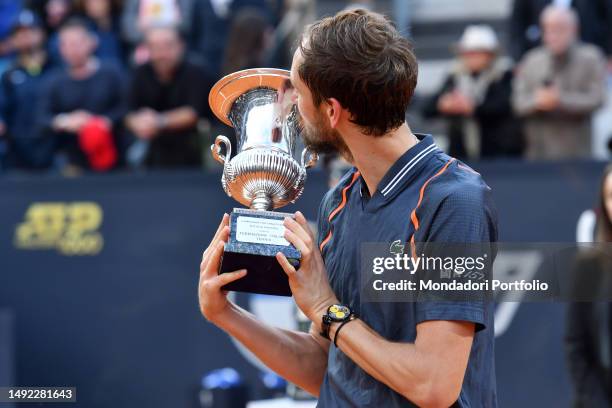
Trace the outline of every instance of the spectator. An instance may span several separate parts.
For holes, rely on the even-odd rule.
[[[251,8],[244,8],[235,17],[232,23],[226,48],[223,69],[223,74],[229,74],[243,69],[259,67],[266,65],[266,57],[271,45],[273,30],[267,19],[259,10]]]
[[[541,14],[546,7],[552,5],[560,7],[571,7],[578,14],[580,38],[583,42],[599,46],[612,62],[612,0],[514,0],[510,23],[510,42],[512,54],[516,61],[520,61],[527,51],[541,44],[542,34],[539,24]]]
[[[303,28],[315,21],[317,16],[317,0],[278,0],[284,7],[282,8],[283,12],[278,14],[281,20],[276,23],[269,60],[271,66],[282,67],[287,67],[291,65],[293,57],[293,49],[301,37]]]
[[[69,0],[48,0],[44,6],[44,14],[47,31],[48,40],[47,47],[50,63],[57,68],[63,64],[62,57],[59,48],[58,30],[70,16],[72,12],[72,2]]]
[[[196,20],[194,16],[200,1],[196,0],[125,0],[121,21],[123,38],[135,52],[134,59],[137,64],[145,62],[149,56],[146,53],[147,48],[141,45],[144,38],[144,34],[150,27],[167,26],[176,26],[189,45],[195,42],[196,26],[202,22]]]
[[[35,105],[39,100],[41,84],[50,71],[46,53],[44,48],[45,34],[41,21],[28,9],[20,13],[10,38],[13,47],[17,53],[16,61],[2,76],[0,83],[0,99],[2,103],[0,109],[0,137],[10,138],[11,154],[11,165],[27,169],[41,169],[48,168],[51,164],[54,151],[54,142],[52,138],[46,137],[37,131],[35,124]]]
[[[150,54],[150,62],[139,67],[134,74],[130,90],[129,104],[130,112],[126,119],[127,128],[142,142],[146,142],[148,149],[143,162],[149,167],[165,167],[198,166],[201,162],[201,153],[197,131],[198,117],[208,113],[207,97],[213,82],[208,73],[200,66],[185,58],[185,45],[176,29],[169,27],[158,27],[147,30],[145,43]],[[130,161],[136,165],[141,160],[135,156],[136,146],[144,146],[137,142],[130,152]]]
[[[222,65],[224,58],[225,45],[228,41],[229,29],[233,19],[237,16],[239,11],[245,8],[257,9],[267,18],[269,22],[274,20],[269,4],[268,0],[204,0],[199,2],[195,9],[196,13],[194,17],[198,23],[193,34],[196,42],[194,45],[194,51],[203,56],[207,63],[210,67],[214,76],[219,76],[223,71]],[[312,0],[293,0],[299,2],[307,2],[312,3]]]
[[[492,27],[481,25],[467,27],[457,47],[458,57],[453,69],[438,92],[425,104],[424,113],[426,117],[444,117],[448,122],[448,134],[450,141],[450,154],[461,158],[476,159],[480,157],[509,156],[521,155],[523,147],[522,130],[520,124],[514,116],[511,104],[512,82],[512,67],[509,60],[499,57],[499,44]]]
[[[95,55],[103,62],[115,63],[120,66],[123,65],[123,52],[122,45],[119,34],[119,27],[118,14],[119,10],[118,3],[112,0],[82,0],[79,2],[80,10],[86,20],[90,23],[97,38],[97,47]]]
[[[574,407],[584,408],[612,407],[612,371],[610,365],[610,340],[612,336],[612,329],[610,317],[612,313],[610,298],[612,291],[610,276],[611,269],[609,253],[609,244],[612,240],[612,164],[605,169],[602,180],[597,212],[597,239],[598,245],[591,248],[583,247],[574,269],[573,299],[568,308],[565,342],[567,360],[575,392]]]
[[[0,0],[0,75],[10,65],[13,50],[11,45],[10,36],[11,28],[22,7],[21,1],[17,0]]]
[[[529,52],[521,63],[515,83],[513,99],[514,106],[518,114],[526,118],[527,157],[531,159],[558,159],[576,157],[589,157],[591,150],[591,118],[594,111],[601,106],[605,98],[605,60],[597,47],[577,42],[577,31],[578,23],[576,13],[568,9],[550,6],[542,14],[542,25],[544,45]]]
[[[43,129],[55,137],[57,141],[61,157],[65,158],[69,166],[64,170],[81,169],[106,170],[114,165],[116,160],[116,143],[111,132],[122,119],[125,112],[122,79],[116,68],[102,64],[93,55],[96,44],[95,38],[86,24],[80,20],[69,20],[59,31],[60,52],[67,66],[51,78],[41,99],[39,122]],[[90,145],[95,142],[96,150]]]

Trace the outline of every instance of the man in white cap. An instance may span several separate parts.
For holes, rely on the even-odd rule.
[[[531,159],[549,159],[586,158],[591,155],[591,121],[592,113],[601,106],[605,98],[605,81],[606,63],[603,54],[596,46],[578,43],[578,17],[573,10],[556,6],[548,6],[542,14],[541,21],[544,45],[530,51],[521,62],[514,89],[513,102],[517,113],[526,118],[527,157]]]
[[[496,34],[489,25],[473,25],[467,27],[459,42],[455,47],[458,57],[440,90],[425,104],[424,113],[426,117],[442,117],[447,119],[451,155],[473,160],[482,157],[515,156],[522,154],[523,142],[520,124],[513,115],[511,104],[511,95],[513,75],[510,61],[499,56],[499,44]]]

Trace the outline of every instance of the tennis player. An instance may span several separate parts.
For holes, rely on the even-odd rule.
[[[484,301],[391,302],[366,303],[360,300],[359,260],[362,242],[495,242],[497,237],[496,216],[488,187],[477,172],[440,151],[430,136],[414,135],[404,119],[417,82],[417,62],[411,46],[384,16],[363,10],[352,10],[318,21],[307,29],[292,61],[291,81],[297,92],[297,104],[305,125],[304,142],[317,152],[338,152],[355,166],[324,198],[319,209],[319,237],[317,241],[302,214],[297,212],[294,219],[285,219],[286,238],[302,252],[302,263],[297,271],[280,253],[276,257],[287,274],[296,304],[312,322],[309,334],[267,326],[228,300],[222,286],[249,273],[245,270],[218,275],[220,258],[229,234],[228,215],[224,216],[217,232],[202,258],[199,292],[201,312],[210,321],[241,342],[275,372],[318,397],[318,407],[496,407],[493,316],[492,305]]]

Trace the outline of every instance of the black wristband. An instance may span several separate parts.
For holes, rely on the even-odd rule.
[[[351,314],[349,318],[341,323],[336,330],[334,336],[333,342],[335,347],[337,347],[337,341],[338,335],[342,327],[349,322],[350,322],[356,319],[358,317],[354,314]]]
[[[332,321],[331,320],[328,315],[323,315],[322,318],[322,323],[320,335],[328,340],[331,340],[329,336],[329,332]]]

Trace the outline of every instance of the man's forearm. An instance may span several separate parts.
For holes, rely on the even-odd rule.
[[[261,322],[254,316],[237,306],[233,305],[226,315],[214,322],[219,327],[240,342],[260,359],[263,363],[282,377],[302,388],[313,395],[318,396],[327,365],[327,352],[314,338],[312,334],[281,329],[269,326]]]
[[[441,339],[431,341],[428,334],[421,334],[421,343],[397,343],[384,339],[362,321],[358,319],[345,325],[338,336],[337,343],[342,352],[369,374],[419,406],[449,406],[456,401],[461,387],[472,341],[469,331],[473,334],[473,325],[468,324],[467,338],[461,331],[456,333],[445,329]],[[334,323],[330,331],[330,338],[334,338],[338,325]],[[444,324],[464,324],[451,322],[434,322],[435,325]],[[434,350],[445,350],[440,353]],[[432,329],[438,330],[439,326]],[[444,346],[442,342],[449,345]]]
[[[181,107],[161,113],[162,122],[161,125],[162,130],[178,131],[191,128],[197,124],[198,118],[197,112],[192,107]]]

